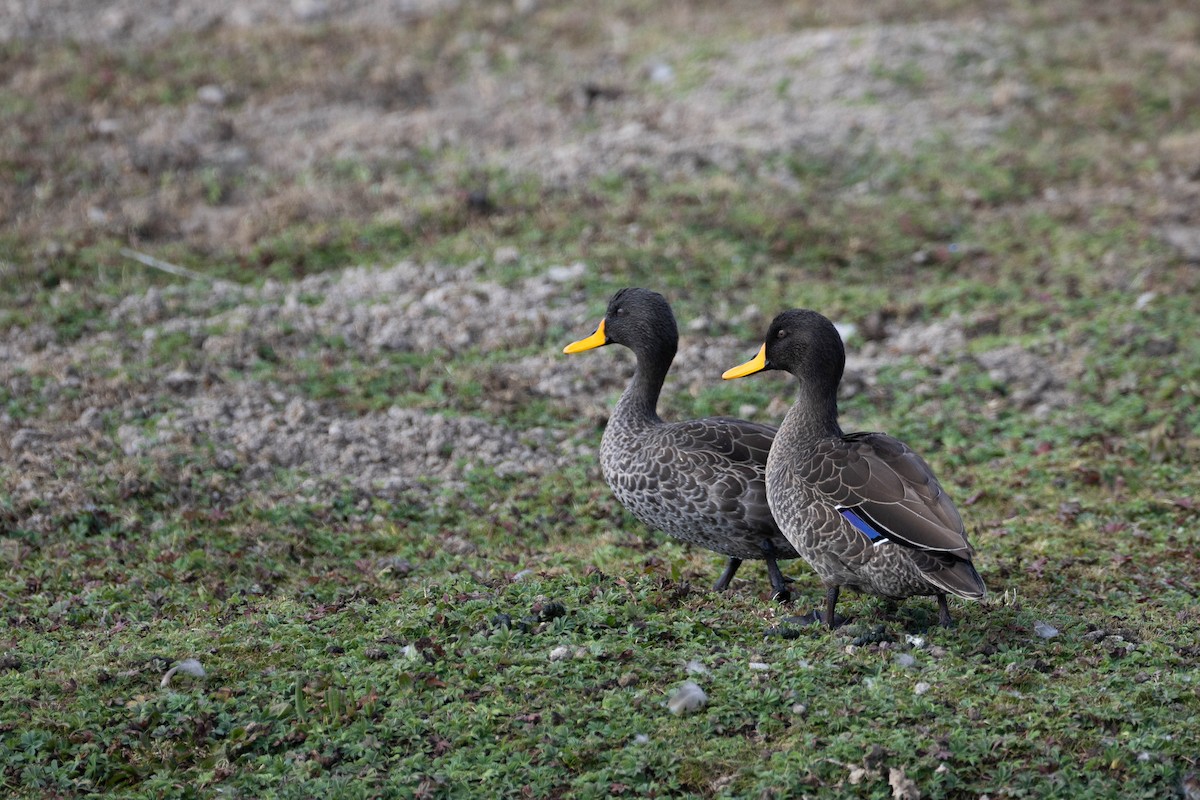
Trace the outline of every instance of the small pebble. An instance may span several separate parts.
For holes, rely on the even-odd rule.
[[[549,652],[549,661],[557,661],[568,660],[573,657],[573,649],[564,645],[560,645]]]
[[[914,693],[918,695],[923,695],[927,693],[931,688],[930,684],[922,681],[915,684],[914,689]]]
[[[652,83],[661,84],[669,83],[673,80],[675,75],[674,70],[670,65],[663,62],[657,62],[650,65],[648,72],[649,79]]]
[[[916,662],[915,658],[910,654],[906,653],[897,653],[895,656],[895,660],[898,665],[906,668],[913,667]]]
[[[770,669],[770,665],[766,663],[762,662],[751,661],[748,665],[750,670],[755,671],[766,671]]]
[[[97,134],[104,136],[115,136],[121,132],[123,127],[119,120],[111,119],[103,119],[95,122],[94,129]]]
[[[706,705],[708,700],[707,696],[701,687],[692,681],[686,681],[670,697],[668,704],[671,713],[678,715],[701,709]]]
[[[226,93],[218,86],[210,84],[200,87],[197,91],[197,99],[204,104],[212,106],[221,106],[225,104],[226,100]]]
[[[923,636],[910,634],[906,634],[905,637],[906,642],[916,649],[921,649],[925,647],[926,641]]]

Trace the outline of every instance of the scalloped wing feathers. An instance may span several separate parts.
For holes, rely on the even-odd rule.
[[[898,440],[883,433],[857,433],[823,441],[801,467],[803,479],[815,486],[838,507],[851,510],[885,537],[918,550],[942,551],[968,558],[972,551],[967,539],[962,519],[924,459]]]

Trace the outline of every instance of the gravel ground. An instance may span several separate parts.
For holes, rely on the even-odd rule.
[[[562,332],[587,333],[605,299],[582,295],[576,280],[589,265],[560,265],[523,282],[503,287],[475,269],[402,262],[386,267],[358,267],[259,288],[185,285],[128,296],[110,308],[117,329],[60,346],[48,325],[12,331],[0,344],[0,379],[20,398],[45,409],[31,421],[0,417],[0,455],[25,475],[14,495],[16,509],[36,509],[38,500],[83,503],[78,476],[60,464],[87,471],[102,452],[132,477],[148,459],[180,480],[197,478],[185,468],[169,467],[180,453],[205,453],[219,469],[210,490],[231,495],[264,482],[281,466],[310,477],[308,487],[345,483],[369,491],[410,490],[426,477],[457,481],[478,463],[503,471],[550,471],[591,455],[597,424],[630,371],[629,357],[562,358]],[[351,84],[351,75],[283,96],[258,96],[237,85],[205,86],[189,106],[130,111],[100,106],[80,110],[89,126],[79,157],[112,178],[46,205],[40,224],[137,231],[144,238],[181,238],[200,248],[233,241],[250,246],[272,221],[335,218],[363,203],[404,205],[384,184],[374,199],[297,181],[307,170],[341,157],[382,164],[426,148],[461,147],[477,165],[494,164],[565,184],[615,172],[689,173],[706,166],[757,170],[774,155],[826,156],[851,149],[903,150],[947,132],[981,145],[1005,120],[1005,111],[1029,98],[1002,66],[1013,43],[983,21],[820,30],[770,36],[731,47],[700,67],[687,62],[682,46],[644,64],[621,59],[621,30],[614,28],[610,52],[595,54],[570,75],[522,62],[501,80],[483,65],[455,81],[426,80],[397,57],[391,93],[384,100]],[[301,396],[298,387],[263,383],[251,375],[255,359],[267,347],[285,362],[305,356],[381,361],[393,353],[448,354],[467,348],[483,353],[538,352],[496,362],[488,404],[496,419],[529,396],[543,397],[586,422],[585,435],[515,429],[481,419],[401,408],[357,415]],[[124,46],[189,31],[309,26],[400,26],[456,4],[410,0],[382,3],[318,0],[267,2],[8,2],[0,18],[0,39],[39,37]],[[967,335],[961,319],[916,326],[888,325],[853,350],[846,385],[848,394],[871,387],[879,366],[900,353],[942,366],[949,377],[966,352]],[[1014,402],[1043,415],[1069,404],[1070,355],[1009,347],[979,357]],[[743,359],[747,343],[708,334],[710,320],[682,320],[686,334],[667,392],[711,386],[714,367]],[[258,176],[254,186],[217,206],[173,194],[161,176],[207,170]],[[164,336],[186,337],[189,367],[167,364],[131,372]],[[741,410],[778,418],[787,402],[781,398],[766,409]],[[581,93],[587,82],[607,87],[592,104]],[[12,85],[36,87],[39,75],[18,73]],[[344,341],[343,350],[322,354],[320,341]],[[535,3],[519,3],[502,13],[526,14]]]
[[[125,339],[108,332],[60,347],[40,329],[13,332],[0,347],[0,379],[47,409],[38,425],[0,417],[8,444],[0,452],[26,476],[15,489],[16,506],[31,509],[50,497],[66,505],[84,504],[77,475],[60,468],[63,459],[86,471],[98,452],[132,473],[139,458],[166,468],[184,454],[201,458],[200,467],[217,468],[211,490],[232,496],[251,488],[271,489],[277,468],[289,468],[308,478],[296,489],[313,493],[340,484],[375,493],[419,490],[427,479],[453,484],[481,464],[503,473],[544,474],[594,456],[596,426],[606,420],[610,398],[623,387],[633,364],[625,351],[570,358],[562,356],[563,332],[588,333],[603,302],[570,288],[581,267],[558,267],[507,288],[487,281],[475,270],[402,263],[389,268],[355,268],[257,288],[221,284],[207,292],[190,285],[127,296],[110,313],[141,332],[139,338]],[[443,355],[464,348],[498,354],[535,347],[536,354],[500,360],[489,380],[508,389],[490,400],[499,420],[533,396],[546,398],[584,423],[576,432],[515,428],[473,417],[394,407],[362,414],[304,397],[296,386],[263,383],[251,377],[257,356],[267,346],[284,362],[308,355],[335,360],[353,356],[374,364],[397,352]],[[850,395],[874,387],[878,369],[903,354],[938,367],[949,381],[966,355],[967,338],[959,319],[920,325],[891,326],[882,339],[852,348],[843,394]],[[1072,402],[1062,383],[1071,375],[1065,353],[1049,357],[1015,346],[983,353],[978,360],[1016,403],[1043,416]],[[686,327],[667,393],[692,391],[713,385],[716,367],[743,360],[748,345],[734,337],[704,335],[705,319]],[[158,337],[184,333],[189,361],[204,364],[198,371],[167,364],[135,370],[135,383],[119,365],[139,362]],[[784,393],[763,410],[747,406],[736,411],[747,416],[779,418],[789,401]],[[341,338],[347,350],[330,351],[318,342]],[[36,389],[30,375],[48,376]]]

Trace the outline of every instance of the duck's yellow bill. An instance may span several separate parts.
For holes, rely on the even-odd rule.
[[[571,343],[564,348],[563,352],[567,354],[577,353],[607,345],[608,341],[605,331],[604,320],[602,319],[599,324],[596,331],[590,336],[580,340]]]
[[[726,380],[739,378],[759,372],[766,368],[765,344],[763,344],[755,357],[749,361],[729,369],[722,374],[722,378]]]

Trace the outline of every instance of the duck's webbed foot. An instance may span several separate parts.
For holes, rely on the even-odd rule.
[[[796,624],[805,625],[825,625],[831,630],[843,625],[848,621],[844,617],[837,615],[834,610],[840,591],[840,586],[826,586],[825,607],[824,612],[815,609],[807,614],[789,617],[785,621]]]

